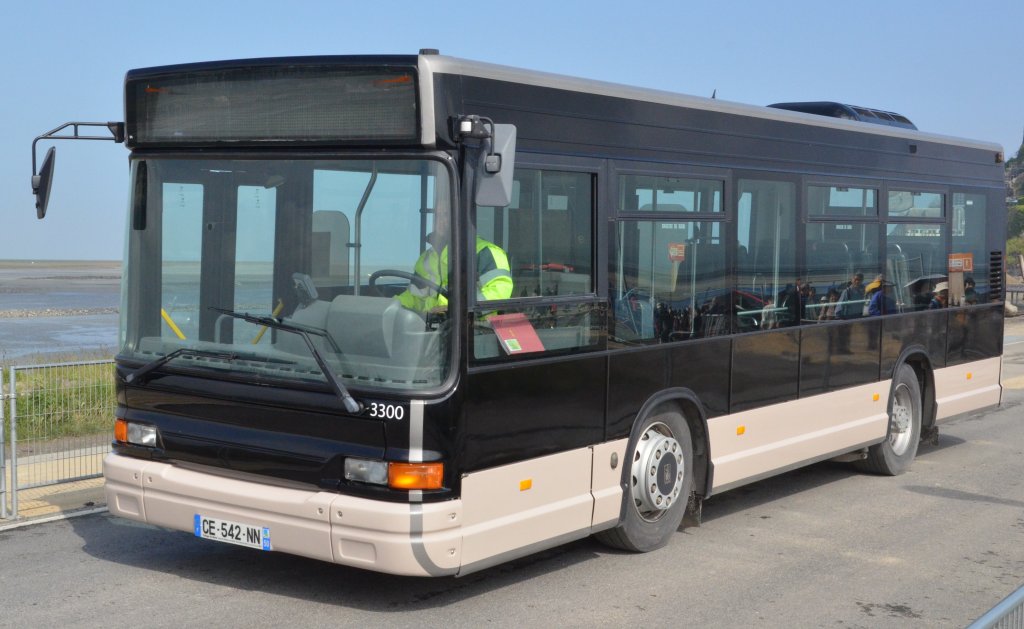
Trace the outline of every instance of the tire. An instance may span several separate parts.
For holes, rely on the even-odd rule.
[[[889,402],[889,422],[886,440],[869,447],[867,458],[857,463],[857,467],[863,471],[883,475],[895,476],[904,473],[910,466],[916,454],[921,434],[922,406],[920,385],[913,368],[905,364],[900,366],[895,375]]]
[[[615,528],[596,533],[594,537],[608,546],[635,552],[648,552],[664,546],[681,524],[693,487],[693,450],[691,434],[685,419],[677,411],[662,411],[638,421],[633,430],[623,471],[623,504],[620,522]]]

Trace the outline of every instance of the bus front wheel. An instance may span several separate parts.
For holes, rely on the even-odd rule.
[[[615,528],[597,533],[596,538],[606,545],[636,552],[647,552],[664,546],[682,522],[693,486],[693,446],[689,428],[684,418],[677,411],[663,411],[644,418],[634,427],[623,472],[625,482],[621,520]]]
[[[885,440],[869,448],[867,458],[857,463],[861,470],[877,474],[895,476],[907,471],[916,454],[921,433],[922,405],[920,384],[912,367],[903,363],[896,372],[891,393],[888,432]]]

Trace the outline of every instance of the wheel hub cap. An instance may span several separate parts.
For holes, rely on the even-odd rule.
[[[647,520],[657,519],[677,501],[683,484],[683,462],[682,449],[666,425],[656,424],[648,428],[641,437],[637,446],[632,465],[632,496],[639,513]]]
[[[894,393],[890,422],[889,442],[895,454],[902,455],[910,445],[910,434],[913,417],[912,403],[909,390],[905,384],[899,384]]]

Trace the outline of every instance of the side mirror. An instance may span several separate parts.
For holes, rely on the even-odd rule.
[[[516,137],[516,126],[508,124],[495,124],[493,135],[488,141],[490,150],[481,151],[481,162],[477,170],[477,188],[475,198],[477,206],[504,207],[511,203],[513,187],[513,173],[515,165]]]
[[[32,181],[32,187],[36,200],[35,205],[38,219],[43,219],[46,214],[47,206],[52,184],[52,177],[55,161],[55,147],[50,147],[44,159],[42,166],[38,175],[33,174]]]

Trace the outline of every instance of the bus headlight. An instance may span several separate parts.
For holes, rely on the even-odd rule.
[[[157,435],[157,429],[153,426],[131,422],[118,418],[115,423],[115,440],[120,443],[126,443],[139,446],[148,447],[156,447],[158,442]]]
[[[346,458],[344,465],[344,477],[346,480],[380,485],[387,485],[388,481],[388,472],[387,463],[383,461],[354,458]]]

